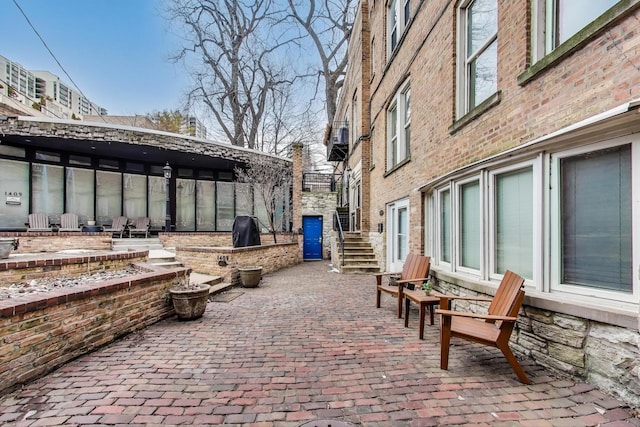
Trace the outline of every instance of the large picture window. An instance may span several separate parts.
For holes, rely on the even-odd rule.
[[[469,0],[462,3],[459,9],[459,32],[458,39],[460,58],[458,66],[458,117],[462,116],[487,99],[497,91],[497,45],[498,11],[497,0]]]
[[[562,159],[560,163],[561,195],[561,283],[626,292],[632,292],[632,238],[631,225],[632,217],[631,194],[631,150],[629,145],[622,146]]]

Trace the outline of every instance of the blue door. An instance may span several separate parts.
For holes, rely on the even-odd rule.
[[[303,260],[318,260],[322,259],[322,235],[323,221],[321,216],[303,216]]]

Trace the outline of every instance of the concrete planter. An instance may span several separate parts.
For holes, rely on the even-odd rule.
[[[16,249],[18,244],[17,239],[11,238],[0,238],[0,259],[4,259],[9,258],[9,253],[10,255],[11,250]]]
[[[193,320],[201,317],[205,311],[209,295],[210,286],[205,284],[200,284],[196,289],[187,289],[173,288],[169,290],[174,309],[179,319],[184,320]]]
[[[250,288],[257,287],[261,279],[262,271],[262,266],[250,266],[248,267],[242,267],[238,269],[242,286],[246,288]]]

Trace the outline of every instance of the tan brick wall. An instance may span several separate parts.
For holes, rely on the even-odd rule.
[[[271,244],[239,248],[223,247],[176,247],[176,260],[196,272],[222,277],[224,282],[233,284],[235,286],[240,284],[238,268],[249,266],[263,266],[263,275],[302,262],[302,256],[299,243],[295,241],[286,243]]]
[[[100,233],[46,232],[0,232],[0,237],[10,237],[19,239],[19,248],[11,253],[22,253],[53,252],[72,249],[107,250],[111,249],[111,233]]]
[[[0,392],[7,391],[18,385],[35,379],[63,364],[129,333],[141,329],[173,314],[173,309],[166,297],[168,288],[189,276],[189,270],[184,268],[153,271],[153,267],[145,264],[151,270],[133,280],[129,278],[113,280],[13,299],[0,301]]]

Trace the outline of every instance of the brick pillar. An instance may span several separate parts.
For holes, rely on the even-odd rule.
[[[303,185],[302,181],[303,177],[303,159],[302,154],[303,148],[303,144],[299,143],[293,143],[293,174],[292,209],[292,224],[294,232],[302,227],[302,191]]]

